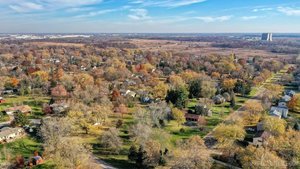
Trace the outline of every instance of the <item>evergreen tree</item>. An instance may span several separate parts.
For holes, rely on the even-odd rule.
[[[134,145],[132,145],[129,150],[128,159],[135,162],[136,160],[137,162],[138,156],[138,150],[136,146]]]

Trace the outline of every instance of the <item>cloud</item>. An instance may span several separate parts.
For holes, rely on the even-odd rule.
[[[196,17],[194,18],[205,22],[222,22],[230,20],[232,17],[233,16],[220,16],[216,17],[208,16],[204,16],[200,17]]]
[[[59,9],[72,8],[79,8],[88,5],[98,4],[102,2],[102,0],[0,0],[0,5],[6,6],[7,8],[20,13],[33,12],[40,10],[51,11]]]
[[[148,16],[148,10],[144,9],[132,9],[130,10],[131,14],[128,15],[129,18],[135,20],[144,20],[149,19],[152,17]]]
[[[278,11],[286,15],[291,16],[300,16],[300,9],[298,9],[287,7],[278,7],[277,10]]]
[[[255,12],[268,11],[272,11],[274,9],[272,8],[256,8],[251,11]]]
[[[107,10],[96,11],[88,12],[90,13],[75,16],[75,18],[79,18],[92,17],[100,15],[102,15],[113,12],[117,11],[117,9],[105,9]]]
[[[207,1],[205,0],[162,0],[158,1],[154,0],[134,0],[129,3],[134,4],[139,4],[143,6],[150,6],[165,7],[169,7],[174,8],[179,7],[186,6],[203,2]]]
[[[25,12],[29,12],[33,11],[42,10],[44,7],[42,5],[30,2],[22,2],[24,3],[20,3],[15,5],[9,5],[9,8],[17,12],[21,13]]]
[[[247,20],[251,20],[259,18],[259,16],[245,16],[241,17],[241,19],[247,21]]]
[[[86,5],[90,5],[100,3],[103,1],[101,0],[44,0],[40,2],[43,3],[44,3],[51,6],[56,6],[73,7]]]

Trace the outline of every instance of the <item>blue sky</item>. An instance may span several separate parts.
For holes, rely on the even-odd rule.
[[[152,33],[217,33],[240,32],[289,32],[300,33],[300,4],[299,0],[0,0],[0,32],[7,33],[17,33],[21,32],[28,33],[93,33],[118,32],[141,33],[145,32]]]

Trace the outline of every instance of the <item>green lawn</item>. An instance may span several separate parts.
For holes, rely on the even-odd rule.
[[[0,113],[0,123],[3,122],[9,121],[10,119],[8,115]]]
[[[42,149],[42,144],[37,141],[36,139],[26,136],[24,137],[16,140],[16,141],[9,143],[5,144],[1,144],[0,147],[1,154],[3,153],[3,149],[4,147],[10,151],[12,155],[12,156],[21,155],[26,159],[28,159],[33,156],[33,152],[36,150],[40,152]],[[2,158],[1,160],[3,160]]]
[[[15,96],[11,97],[5,98],[6,102],[1,104],[0,105],[0,111],[2,111],[6,109],[7,108],[11,107],[15,105],[21,104],[28,105],[31,107],[33,112],[32,113],[30,116],[30,118],[40,118],[43,116],[42,109],[42,105],[45,103],[49,103],[50,98],[49,97],[31,96]]]

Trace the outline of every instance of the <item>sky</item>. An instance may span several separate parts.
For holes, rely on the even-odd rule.
[[[0,0],[0,32],[3,33],[259,33],[263,32],[300,33],[300,0]]]

